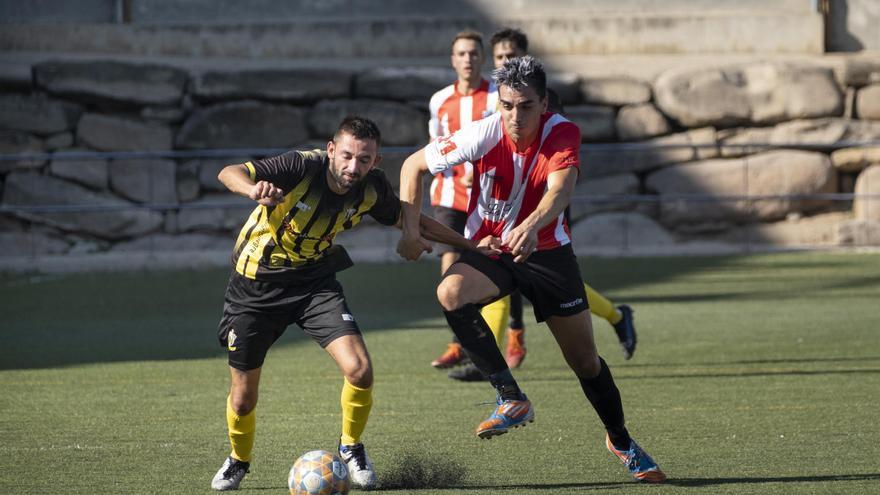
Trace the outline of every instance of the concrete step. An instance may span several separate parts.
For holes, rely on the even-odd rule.
[[[200,57],[213,56],[252,58],[379,57],[419,57],[448,55],[450,37],[463,29],[477,29],[487,34],[504,25],[519,27],[529,35],[534,50],[549,55],[569,55],[651,53],[684,54],[709,53],[820,53],[824,51],[823,17],[819,14],[808,12],[758,11],[754,12],[658,13],[595,13],[573,16],[549,14],[492,18],[424,15],[381,17],[300,18],[286,22],[251,24],[10,24],[0,29],[0,51],[40,51]]]

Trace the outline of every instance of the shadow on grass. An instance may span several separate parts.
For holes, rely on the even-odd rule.
[[[762,477],[750,478],[746,477],[726,478],[688,478],[668,479],[667,484],[676,486],[693,487],[713,486],[735,484],[791,483],[832,482],[861,481],[873,481],[880,480],[880,473],[869,473],[865,474],[835,475],[799,476]]]

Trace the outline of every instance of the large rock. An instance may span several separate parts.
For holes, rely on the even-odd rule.
[[[650,102],[652,93],[651,87],[647,82],[626,77],[606,77],[604,78],[586,78],[581,80],[580,89],[585,101],[589,103],[616,106],[633,105]]]
[[[308,138],[309,134],[306,125],[306,109],[278,104],[274,105],[250,100],[244,100],[205,107],[193,112],[180,129],[176,141],[178,147],[185,148],[284,148]]]
[[[616,135],[615,118],[616,111],[613,107],[592,105],[579,105],[577,106],[571,106],[565,109],[565,116],[579,127],[583,142],[605,142],[615,140]]]
[[[615,144],[587,147],[582,147],[582,175],[593,177],[626,173],[643,172],[677,163],[709,158],[717,156],[716,141],[716,132],[714,128],[702,128],[649,140],[642,143]]]
[[[391,146],[416,146],[425,144],[428,140],[427,129],[427,115],[411,106],[402,103],[367,99],[358,100],[326,100],[319,102],[309,114],[309,124],[316,137],[329,138],[334,134],[343,118],[349,115],[357,115],[371,119],[378,125],[382,135],[382,143]]]
[[[225,166],[235,164],[242,164],[252,160],[248,157],[228,157],[230,158],[208,159],[204,159],[198,160],[198,171],[197,176],[202,189],[208,191],[219,191],[226,192],[227,188],[219,181],[218,177],[219,173]]]
[[[746,243],[754,245],[766,245],[778,247],[807,247],[830,246],[838,244],[838,234],[839,224],[849,219],[849,214],[841,212],[833,212],[809,216],[792,215],[781,221],[766,223],[754,223],[731,229],[720,238],[732,243]]]
[[[590,216],[574,224],[571,228],[572,240],[576,254],[584,255],[593,253],[597,249],[613,249],[622,251],[648,249],[668,246],[675,243],[675,238],[658,223],[644,215],[637,213],[602,213]]]
[[[30,134],[17,131],[0,130],[0,154],[9,155],[20,154],[41,153],[45,152],[45,146],[44,141]],[[46,159],[15,159],[13,160],[4,160],[0,161],[0,174],[19,169],[34,169],[42,167],[46,163]]]
[[[62,148],[68,148],[74,146],[74,135],[70,132],[60,132],[46,137],[45,141],[45,145],[48,150],[58,150]]]
[[[859,89],[856,98],[856,114],[858,118],[863,119],[880,120],[880,83]]]
[[[75,182],[93,189],[104,190],[108,188],[109,168],[109,160],[102,158],[65,158],[65,154],[88,151],[81,148],[74,148],[59,151],[61,158],[53,157],[49,167],[49,172],[54,176]]]
[[[167,105],[176,106],[182,97],[188,76],[185,71],[171,67],[148,64],[134,64],[112,61],[51,61],[34,65],[33,72],[37,86],[51,93],[101,104],[126,105]]]
[[[12,129],[44,135],[62,132],[73,128],[83,108],[78,105],[48,97],[46,95],[37,93],[28,95],[12,94],[0,94],[0,128]]]
[[[845,58],[844,63],[844,74],[843,78],[846,85],[849,86],[859,87],[874,83],[880,83],[880,57],[874,56],[850,56]]]
[[[176,165],[174,161],[157,159],[124,159],[113,161],[110,166],[110,186],[112,190],[124,198],[141,203],[152,203],[173,204],[177,202],[176,178]]]
[[[240,228],[256,206],[254,201],[232,193],[208,193],[198,200],[182,205],[177,217],[177,230],[181,232],[189,232],[200,231],[204,232],[229,231]],[[230,239],[230,250],[231,244],[235,239]]]
[[[58,228],[67,231],[84,233],[107,239],[119,239],[147,234],[162,226],[162,215],[157,212],[136,208],[133,204],[106,193],[97,193],[75,184],[49,176],[44,176],[31,172],[9,174],[4,185],[3,202],[4,206],[44,206],[48,204],[72,207],[80,207],[87,211],[29,212],[16,212],[19,217]],[[33,194],[37,190],[41,194]]]
[[[825,154],[802,151],[781,150],[762,153],[745,158],[704,160],[666,168],[647,176],[647,188],[661,195],[661,218],[664,224],[673,225],[694,222],[761,220],[766,221],[784,218],[788,213],[810,211],[827,204],[828,201],[791,199],[745,199],[750,196],[803,195],[835,192],[836,178],[829,158]],[[688,201],[687,195],[708,195],[708,197]]]
[[[807,144],[811,145],[822,144],[835,144],[841,142],[852,142],[875,141],[880,139],[880,122],[865,121],[849,119],[827,118],[828,119],[798,120],[782,123],[774,127],[770,137],[770,143],[778,145],[795,144]]]
[[[144,122],[123,117],[93,113],[87,113],[82,116],[77,127],[77,144],[104,151],[166,150],[170,149],[172,144],[172,133],[169,127],[161,124]]]
[[[770,124],[798,118],[810,118],[841,115],[843,111],[843,95],[834,78],[833,72],[829,69],[765,63],[751,65],[709,69],[676,68],[663,73],[656,82],[654,88],[657,105],[667,115],[687,127],[711,125],[718,127],[727,127],[746,124]]]
[[[624,210],[633,209],[634,205],[623,200],[622,196],[638,195],[639,191],[639,179],[633,174],[623,174],[583,180],[576,185],[572,195],[570,207],[570,220],[576,221],[585,216],[603,211]]]
[[[853,211],[856,220],[875,221],[880,221],[880,198],[877,197],[880,193],[880,165],[872,165],[861,172],[857,177],[854,191],[856,195],[874,195],[875,197],[856,198],[853,203]]]
[[[831,155],[832,162],[835,168],[844,172],[858,172],[873,164],[880,164],[880,146],[872,147],[860,147],[846,148],[835,150]]]
[[[195,76],[190,83],[190,91],[196,99],[209,101],[239,99],[251,99],[296,102],[313,102],[321,99],[342,98],[349,97],[353,74],[342,70],[310,68],[296,68],[294,69],[272,69],[229,71],[209,71]]]
[[[659,112],[655,106],[649,103],[642,104],[623,106],[618,112],[615,123],[618,137],[622,141],[636,141],[661,135],[668,134],[671,129],[669,123],[663,115]]]
[[[547,87],[555,91],[563,105],[575,104],[581,102],[580,82],[581,84],[580,76],[573,73],[562,72],[549,74],[547,78]]]
[[[456,79],[456,74],[451,68],[431,67],[380,67],[359,73],[355,76],[354,97],[361,98],[391,99],[401,101],[422,101],[427,104],[433,94],[443,88],[453,83]]]

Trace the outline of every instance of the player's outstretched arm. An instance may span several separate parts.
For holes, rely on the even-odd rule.
[[[399,242],[397,251],[400,256],[408,260],[417,260],[423,251],[430,251],[430,244],[422,237],[420,228],[421,220],[422,182],[423,175],[428,172],[427,162],[425,158],[424,150],[419,150],[408,157],[402,166],[400,179],[401,219],[402,236]]]
[[[272,183],[267,181],[260,181],[256,182],[251,179],[247,167],[243,164],[225,166],[218,175],[218,179],[222,183],[232,192],[249,198],[263,205],[270,206],[277,204],[283,201],[284,195],[283,191]]]
[[[511,231],[507,239],[507,243],[515,257],[514,262],[522,262],[535,250],[538,244],[538,234],[539,230],[561,215],[570,202],[570,198],[578,177],[578,168],[570,167],[552,172],[548,175],[547,184],[547,191],[533,212]]]

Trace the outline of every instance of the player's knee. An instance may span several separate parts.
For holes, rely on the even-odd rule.
[[[601,364],[599,360],[598,354],[590,353],[575,358],[569,359],[569,366],[579,378],[589,379],[597,377],[601,370]]]
[[[369,361],[360,361],[344,371],[346,380],[351,384],[359,388],[368,388],[372,386],[373,380],[373,375],[371,366]]]
[[[243,416],[249,414],[256,406],[257,399],[255,395],[249,394],[237,394],[233,393],[230,397],[230,406],[233,412],[238,416]]]
[[[439,302],[445,311],[453,311],[459,308],[463,305],[461,298],[461,285],[449,277],[447,277],[438,285],[437,292],[437,297]]]

